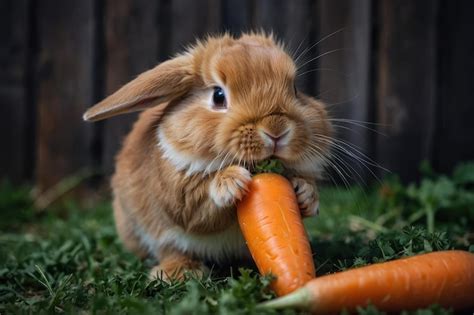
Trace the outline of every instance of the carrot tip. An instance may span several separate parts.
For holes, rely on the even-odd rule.
[[[289,307],[296,308],[308,308],[311,303],[313,303],[311,293],[307,288],[303,287],[289,294],[279,298],[272,300],[259,304],[259,307],[263,308],[272,309],[291,308]]]

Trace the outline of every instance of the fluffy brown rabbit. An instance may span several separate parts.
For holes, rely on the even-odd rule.
[[[297,91],[294,83],[297,69],[293,60],[271,36],[260,34],[246,34],[238,38],[227,35],[209,38],[190,48],[184,53],[145,72],[87,111],[83,118],[88,121],[94,121],[129,112],[146,109],[135,124],[117,157],[116,170],[112,183],[114,198],[113,206],[118,233],[126,247],[141,257],[153,256],[160,263],[150,271],[152,276],[183,278],[184,271],[205,272],[204,260],[219,262],[247,255],[247,249],[236,220],[236,203],[244,196],[251,177],[249,170],[257,161],[274,156],[282,161],[295,189],[303,216],[311,216],[317,213],[319,202],[315,180],[320,173],[329,151],[328,145],[332,130],[324,106],[319,102]]]

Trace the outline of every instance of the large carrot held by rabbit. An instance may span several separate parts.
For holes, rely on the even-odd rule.
[[[292,186],[287,179],[280,175],[271,173],[265,173],[254,176],[250,184],[248,193],[238,205],[237,213],[240,226],[252,256],[261,274],[271,274],[277,277],[272,286],[277,295],[281,296],[289,293],[304,285],[308,281],[315,277],[315,269],[310,246],[302,221],[296,197]]]
[[[372,265],[325,276],[309,281],[304,287],[284,297],[263,304],[263,307],[276,308],[293,307],[302,308],[318,314],[338,313],[344,309],[350,312],[356,311],[357,306],[365,306],[370,303],[382,311],[397,312],[425,307],[435,304],[454,309],[474,308],[474,254],[463,251],[441,251]]]

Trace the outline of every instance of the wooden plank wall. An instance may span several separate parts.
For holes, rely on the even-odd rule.
[[[398,173],[403,178],[409,178],[411,174],[416,174],[418,167],[418,160],[429,159],[432,148],[436,105],[435,94],[436,90],[437,30],[438,2],[431,0],[422,0],[418,1],[402,0],[394,1],[384,0],[379,2],[378,16],[380,25],[377,72],[377,121],[383,125],[379,128],[386,134],[377,136],[377,159],[384,162],[385,166],[392,171]]]
[[[253,29],[271,31],[286,43],[289,51],[296,56],[304,53],[298,60],[300,75],[297,84],[304,91],[326,101],[337,130],[339,149],[334,161],[343,169],[347,180],[359,182],[370,181],[384,173],[371,160],[398,174],[406,181],[416,179],[418,166],[423,159],[430,160],[437,170],[449,172],[458,161],[474,159],[473,135],[474,91],[471,86],[474,79],[474,38],[471,32],[474,26],[470,13],[474,7],[473,1],[345,0],[199,0],[136,0],[89,0],[68,2],[57,0],[5,0],[0,3],[0,35],[2,39],[0,50],[0,114],[3,119],[0,129],[0,139],[4,149],[0,157],[0,177],[6,177],[18,183],[24,182],[35,183],[41,191],[86,168],[100,171],[107,179],[113,170],[114,157],[137,114],[112,119],[98,124],[86,124],[80,119],[83,111],[143,71],[168,58],[198,37],[226,31],[236,34]]]
[[[0,12],[9,12],[8,16],[0,17],[0,35],[2,42],[0,49],[0,92],[0,117],[4,120],[0,124],[0,140],[2,148],[0,156],[0,177],[7,177],[17,184],[26,178],[31,178],[32,167],[34,158],[32,154],[32,142],[29,140],[33,138],[31,124],[34,113],[30,105],[29,80],[31,63],[28,62],[32,50],[30,38],[32,29],[31,25],[32,21],[30,17],[30,0],[7,0],[0,2]]]
[[[95,48],[95,36],[97,36],[93,0],[76,1],[46,0],[38,3],[37,12],[37,30],[39,38],[37,65],[38,69],[36,81],[37,89],[36,104],[37,108],[36,151],[36,183],[40,191],[44,191],[50,188],[64,178],[75,174],[85,167],[92,165],[91,147],[93,138],[93,125],[82,123],[81,118],[84,111],[94,100]]]
[[[436,123],[432,156],[434,165],[441,171],[449,171],[455,163],[461,160],[473,159],[474,143],[474,125],[473,121],[474,113],[474,37],[473,33],[474,27],[474,20],[469,14],[474,11],[474,1],[458,1],[440,0],[440,20],[438,26],[438,40],[436,48],[440,55],[437,61],[437,72],[438,70],[436,97]]]

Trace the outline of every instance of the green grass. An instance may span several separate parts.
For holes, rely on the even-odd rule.
[[[87,209],[69,202],[39,214],[34,208],[28,190],[3,183],[0,187],[0,308],[0,314],[37,313],[158,314],[277,314],[273,311],[255,310],[256,304],[275,297],[268,287],[270,278],[260,276],[254,271],[243,269],[233,270],[230,276],[222,276],[227,272],[216,271],[204,279],[191,278],[185,282],[166,283],[158,280],[149,282],[146,275],[152,261],[141,262],[122,248],[115,232],[110,204],[106,202]],[[403,186],[394,178],[385,180],[383,184],[367,188],[322,188],[321,193],[321,216],[306,222],[315,254],[319,275],[423,252],[455,248],[474,251],[474,164],[463,164],[450,176],[436,174],[425,168],[425,178],[418,184]],[[450,314],[449,310],[434,306],[412,314]],[[374,307],[359,310],[359,314],[381,314]],[[282,314],[300,314],[295,310],[286,310]]]

